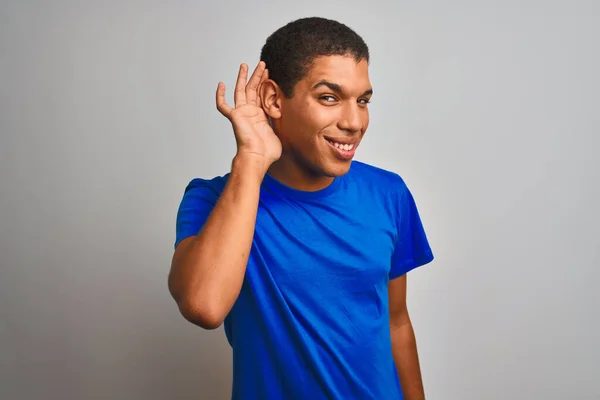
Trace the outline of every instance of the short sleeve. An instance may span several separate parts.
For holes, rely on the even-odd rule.
[[[216,180],[193,179],[188,185],[185,190],[177,213],[176,224],[176,233],[175,248],[184,239],[198,234],[204,225],[217,202],[223,187]]]
[[[416,268],[432,261],[434,257],[427,238],[416,204],[412,194],[406,185],[402,182],[396,203],[397,233],[398,234],[395,248],[393,254],[389,278],[394,279],[403,275]]]

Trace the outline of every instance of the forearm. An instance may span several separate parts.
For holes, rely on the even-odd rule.
[[[218,201],[202,229],[197,236],[189,239],[181,250],[175,254],[169,280],[170,289],[183,315],[189,320],[208,329],[218,327],[237,299],[242,285],[254,233],[261,182],[264,175],[262,165],[249,158],[242,159],[236,158],[232,165],[232,170],[227,183]]]
[[[393,355],[401,384],[405,400],[423,400],[425,399],[415,335],[411,322],[407,322],[397,326],[392,325],[391,331]]]

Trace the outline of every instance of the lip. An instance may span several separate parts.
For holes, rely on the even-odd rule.
[[[354,157],[356,149],[358,145],[358,140],[347,139],[341,140],[343,139],[335,139],[334,141],[338,143],[345,144],[354,144],[354,147],[350,150],[344,150],[336,147],[331,143],[329,138],[325,137],[325,139],[328,145],[332,150],[335,155],[340,159],[346,161],[350,160]]]
[[[355,138],[339,137],[340,138],[325,136],[323,137],[328,141],[336,142],[342,144],[354,144],[356,148],[356,145],[357,147],[359,141]]]

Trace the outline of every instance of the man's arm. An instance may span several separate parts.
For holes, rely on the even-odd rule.
[[[267,116],[262,108],[258,89],[269,77],[264,62],[260,62],[247,83],[248,70],[247,65],[241,64],[234,94],[235,108],[230,107],[225,100],[225,86],[219,82],[216,94],[217,109],[231,121],[238,149],[232,164],[232,169],[226,185],[215,206],[197,235],[188,237],[180,242],[175,250],[168,279],[168,287],[182,314],[189,321],[206,329],[215,329],[221,324],[237,299],[243,282],[255,228],[261,182],[270,165],[281,156],[281,144],[268,122]]]
[[[425,399],[419,360],[415,336],[409,315],[406,303],[406,297],[407,277],[406,274],[398,278],[391,280],[388,287],[389,295],[390,328],[391,334],[393,355],[403,392],[405,400],[423,400]]]
[[[189,321],[205,329],[215,329],[220,325],[238,297],[242,285],[255,227],[262,171],[250,158],[240,158],[234,160],[231,173],[227,183],[218,201],[199,234],[182,240],[175,250],[168,281],[170,293],[177,303],[181,314]]]

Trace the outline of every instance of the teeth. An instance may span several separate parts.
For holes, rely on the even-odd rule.
[[[331,143],[337,148],[347,151],[351,150],[354,148],[354,144],[342,144],[334,142],[329,142]]]

